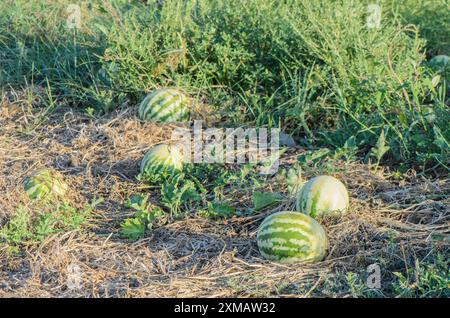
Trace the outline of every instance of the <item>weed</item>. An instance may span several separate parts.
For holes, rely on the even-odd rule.
[[[447,169],[449,153],[447,146],[449,138],[448,76],[427,63],[423,52],[426,48],[430,54],[448,54],[447,9],[444,1],[409,1],[401,4],[388,0],[381,1],[382,23],[378,30],[366,27],[367,3],[346,0],[338,4],[323,0],[312,2],[300,0],[283,2],[247,1],[244,9],[240,1],[192,1],[168,0],[161,4],[114,0],[109,2],[96,1],[89,5],[81,5],[82,27],[76,30],[67,28],[64,13],[66,1],[31,3],[19,0],[6,7],[0,18],[0,52],[0,86],[24,87],[28,85],[48,87],[53,106],[60,102],[92,109],[100,115],[124,104],[136,105],[148,91],[161,86],[180,86],[216,108],[222,122],[283,128],[296,138],[304,138],[305,145],[338,150],[336,155],[352,158],[355,154],[374,157],[375,161],[422,167],[424,171],[438,166]],[[384,147],[378,148],[379,135],[383,133]],[[375,154],[372,149],[384,150]]]
[[[394,292],[400,297],[443,297],[448,298],[450,295],[450,275],[448,259],[444,254],[438,253],[430,260],[423,261],[415,260],[414,268],[409,268],[406,273],[394,272],[397,280],[392,283]]]
[[[87,204],[83,209],[78,209],[66,202],[56,204],[46,204],[42,206],[28,208],[24,206],[18,207],[16,213],[7,224],[0,228],[0,240],[9,245],[19,245],[39,242],[53,234],[79,229],[91,218],[95,206],[101,203],[103,199],[98,199],[94,198],[91,203]]]
[[[132,240],[136,240],[144,237],[146,229],[152,229],[156,225],[161,223],[161,219],[165,216],[165,212],[157,206],[153,205],[148,201],[149,197],[148,195],[135,195],[130,197],[125,204],[126,207],[133,209],[135,214],[133,218],[126,218],[121,225],[121,234],[125,237]]]

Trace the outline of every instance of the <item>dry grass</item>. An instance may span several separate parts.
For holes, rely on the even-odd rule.
[[[300,296],[329,295],[326,282],[346,271],[362,272],[371,263],[380,263],[383,273],[383,285],[387,286],[392,278],[392,271],[400,271],[437,249],[448,254],[448,240],[434,241],[434,235],[449,236],[449,203],[450,183],[448,176],[430,180],[410,173],[397,181],[387,170],[371,168],[360,164],[340,163],[338,176],[348,186],[351,196],[351,212],[340,220],[324,222],[330,239],[330,251],[325,261],[314,265],[281,265],[265,261],[260,258],[255,241],[255,232],[262,218],[273,210],[249,217],[240,217],[219,221],[189,216],[183,219],[156,229],[144,239],[134,242],[121,239],[118,233],[119,225],[128,212],[123,206],[123,201],[131,194],[143,191],[146,185],[135,180],[140,160],[146,149],[170,137],[171,127],[138,122],[134,108],[123,108],[99,119],[93,119],[83,114],[62,108],[50,115],[44,125],[31,129],[38,115],[25,110],[23,103],[11,103],[4,97],[0,111],[0,224],[4,224],[19,205],[30,204],[22,193],[21,180],[32,171],[41,167],[52,167],[63,173],[73,192],[71,200],[80,207],[95,195],[104,197],[106,201],[97,207],[92,228],[55,235],[41,243],[25,246],[22,255],[11,256],[0,246],[0,297],[22,296],[27,297],[60,297],[71,296],[94,297],[157,297]],[[332,291],[339,296],[349,296],[345,286]],[[69,286],[74,272],[80,273],[81,280]],[[278,210],[292,207],[292,202],[285,202]]]

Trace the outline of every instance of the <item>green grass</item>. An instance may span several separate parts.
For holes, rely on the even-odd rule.
[[[450,275],[448,264],[448,259],[446,259],[446,251],[439,252],[434,251],[425,258],[421,259],[417,256],[412,259],[410,263],[386,264],[383,258],[378,259],[377,263],[382,265],[380,284],[382,288],[370,288],[367,283],[369,272],[365,269],[349,271],[345,270],[341,271],[337,271],[332,275],[326,278],[317,290],[317,295],[328,297],[339,297],[348,296],[358,298],[362,298],[397,297],[402,298],[448,297],[450,289],[449,283]]]
[[[445,254],[436,253],[421,262],[417,258],[413,268],[409,268],[406,273],[398,272],[394,273],[397,278],[397,280],[392,283],[395,294],[401,297],[442,297],[446,298],[450,297],[450,273],[448,259]]]
[[[16,212],[8,222],[0,227],[0,245],[6,244],[11,251],[19,251],[21,246],[40,242],[49,236],[55,234],[80,229],[86,222],[92,218],[92,212],[97,204],[103,200],[94,199],[91,203],[86,205],[82,209],[78,209],[68,202],[56,202],[32,205],[30,206],[19,206]]]
[[[66,25],[68,1],[42,1],[9,1],[0,15],[0,79],[1,90],[32,85],[49,87],[56,101],[102,113],[117,107],[126,101],[134,105],[149,91],[158,86],[179,86],[216,107],[224,124],[241,124],[282,127],[309,147],[316,146],[340,149],[351,141],[359,156],[368,158],[383,133],[387,149],[381,158],[375,154],[371,160],[423,168],[448,167],[450,130],[448,124],[450,117],[448,106],[448,77],[436,78],[437,72],[428,67],[425,54],[448,54],[449,11],[444,1],[409,1],[401,5],[393,1],[381,1],[383,15],[380,29],[366,28],[367,2],[347,0],[335,1],[313,1],[292,0],[282,2],[255,0],[246,1],[245,7],[240,1],[190,1],[167,0],[159,7],[154,1],[146,5],[138,1],[113,0],[108,2],[97,1],[82,5],[82,28],[69,30]]]

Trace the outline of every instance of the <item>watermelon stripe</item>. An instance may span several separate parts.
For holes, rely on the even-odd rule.
[[[307,201],[309,206],[308,209],[309,210],[311,211],[310,215],[313,217],[316,217],[317,211],[317,206],[320,201],[321,192],[319,191],[315,192],[317,193],[312,193],[313,195],[311,199]],[[308,195],[311,192],[307,192],[307,197]]]
[[[328,242],[324,230],[317,221],[306,215],[301,213],[284,211],[273,214],[265,219],[260,226],[257,235],[257,242],[262,256],[268,259],[278,261],[283,263],[306,262],[310,262],[319,261],[325,257]]]
[[[183,161],[183,157],[179,150],[175,148],[171,147],[167,145],[162,144],[154,147],[148,151],[141,162],[141,166],[140,167],[141,173],[154,174],[167,174],[174,175],[178,171],[182,170]]]
[[[159,111],[159,112],[154,114],[156,115],[151,117],[155,117],[157,116],[161,121],[165,121],[165,119],[172,117],[176,117],[180,112],[179,104],[180,105],[181,104],[181,100],[175,100],[165,104]]]
[[[290,239],[289,238],[283,239],[279,237],[275,233],[275,238],[271,238],[269,237],[265,239],[263,238],[259,238],[260,242],[259,241],[259,246],[262,247],[271,248],[275,250],[281,249],[282,250],[289,250],[298,251],[306,248],[304,247],[311,244],[311,242],[306,240]]]
[[[143,120],[149,120],[163,122],[170,122],[184,120],[188,119],[187,98],[180,92],[174,89],[161,89],[153,92],[146,96],[140,105],[138,113],[140,118]]]
[[[328,215],[336,215],[336,212],[344,213],[348,210],[349,200],[348,193],[344,185],[340,181],[333,177],[329,176],[319,176],[308,181],[301,190],[297,199],[297,209],[301,212],[309,215],[313,217]]]
[[[308,255],[305,253],[300,253],[297,251],[288,251],[278,250],[276,255],[272,253],[274,252],[270,249],[262,248],[260,251],[263,256],[264,257],[268,259],[273,260],[279,261],[285,263],[307,262],[311,260],[313,258],[305,255]]]
[[[303,240],[308,241],[310,240],[309,236],[303,234],[301,234],[307,232],[303,230],[296,230],[292,228],[287,229],[279,228],[275,228],[272,230],[265,230],[267,231],[261,233],[259,236],[262,240],[269,239],[272,237],[282,238],[283,239],[288,240],[291,238],[299,239]]]
[[[265,226],[269,226],[275,223],[279,224],[281,226],[284,224],[294,224],[302,226],[308,227],[311,225],[307,221],[298,219],[293,219],[288,215],[284,216],[282,216],[274,218],[269,216],[266,220],[265,218],[264,224]]]
[[[181,100],[178,96],[166,95],[162,95],[159,99],[152,101],[152,103],[153,107],[149,107],[148,110],[147,117],[151,118],[159,116],[159,112],[160,113],[167,108],[171,106],[175,106],[173,104]]]
[[[146,117],[145,115],[146,109],[145,104],[146,106],[153,97],[153,95],[152,94],[148,94],[141,103],[139,107],[139,116],[140,118],[144,118]]]

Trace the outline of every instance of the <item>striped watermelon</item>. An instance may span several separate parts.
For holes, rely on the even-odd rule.
[[[29,177],[25,179],[24,184],[24,188],[29,197],[33,199],[46,199],[57,196],[63,197],[67,190],[67,185],[62,181],[60,177],[56,172],[49,169],[43,169],[36,172]]]
[[[188,99],[181,91],[171,88],[165,88],[156,90],[146,96],[144,100],[140,103],[138,114],[140,119],[145,121],[166,122],[164,123],[173,122],[179,122],[189,120]]]
[[[309,215],[312,217],[320,217],[332,215],[336,216],[347,212],[349,205],[349,196],[345,185],[337,179],[331,176],[322,175],[314,178],[308,181],[302,188],[297,199],[297,210],[301,212]]]
[[[152,148],[148,151],[144,157],[141,162],[140,170],[142,174],[153,175],[172,176],[181,171],[183,167],[183,156],[179,149],[174,146],[164,144],[160,144]]]
[[[258,230],[257,237],[257,243],[261,254],[264,258],[282,263],[311,262],[317,262],[324,259],[328,245],[328,240],[324,228],[314,219],[304,214],[296,212],[285,211],[273,214],[264,219]]]

